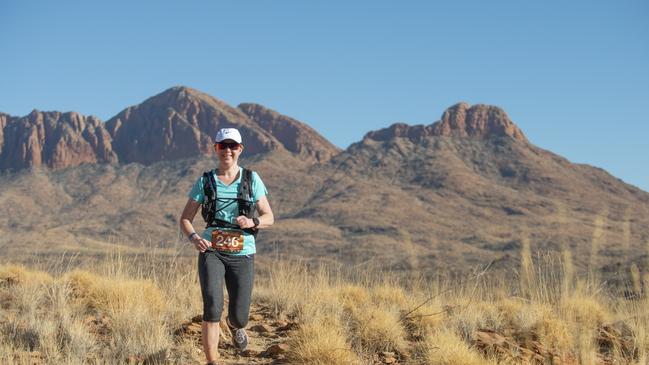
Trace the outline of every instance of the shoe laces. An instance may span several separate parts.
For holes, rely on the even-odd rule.
[[[240,343],[245,341],[246,339],[246,333],[244,329],[236,329],[235,332],[235,337],[236,341]]]

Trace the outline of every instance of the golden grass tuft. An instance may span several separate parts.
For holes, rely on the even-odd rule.
[[[171,336],[167,319],[167,300],[158,287],[150,280],[106,276],[79,270],[68,272],[57,278],[43,272],[36,272],[14,265],[3,265],[0,269],[0,295],[5,310],[0,317],[0,344],[11,351],[4,363],[20,362],[26,356],[20,355],[26,350],[36,352],[52,363],[87,363],[91,357],[111,362],[122,362],[127,355],[138,355],[149,357],[167,349],[171,344]],[[103,335],[111,338],[102,338],[90,332],[88,318],[105,318],[109,332]]]
[[[400,322],[400,314],[396,307],[389,307],[379,306],[372,303],[366,303],[364,305],[354,308],[348,312],[351,326],[350,336],[351,341],[362,351],[376,352],[383,351],[391,351],[404,352],[406,347],[406,334],[404,329]]]
[[[496,361],[484,357],[476,350],[470,347],[465,340],[460,337],[457,333],[447,330],[441,330],[428,335],[423,342],[418,345],[418,356],[421,357],[422,362],[428,365],[495,365]]]
[[[338,319],[334,318],[326,318],[323,316],[317,316],[312,318],[300,326],[296,333],[292,335],[288,342],[290,349],[287,356],[291,363],[300,364],[324,365],[353,364],[361,364],[359,357],[353,352],[350,346],[346,341],[345,329]]]
[[[568,322],[550,313],[546,313],[546,316],[541,321],[537,323],[533,331],[538,334],[540,343],[544,344],[547,349],[556,353],[562,356],[569,353],[573,349],[575,348],[574,339],[574,327]]]
[[[441,301],[437,298],[426,297],[420,294],[416,294],[411,297],[406,307],[408,310],[404,312],[406,322],[409,326],[409,330],[413,336],[421,336],[430,333],[443,325],[448,317],[448,310],[451,308],[445,308]]]
[[[62,279],[68,282],[75,292],[78,300],[89,310],[104,314],[109,318],[112,335],[118,353],[123,356],[131,354],[148,356],[160,352],[170,345],[171,341],[165,321],[166,303],[163,293],[152,281],[123,278],[109,278],[81,271],[74,271]]]
[[[31,271],[22,266],[10,264],[6,265],[0,265],[0,286],[9,286],[18,285],[27,286],[46,285],[51,284],[53,280],[52,276],[47,273],[40,271]]]
[[[388,293],[389,285],[378,285],[379,290],[374,293],[374,288],[370,289],[358,285],[344,284],[337,291],[350,328],[349,339],[355,348],[360,352],[394,351],[401,352],[405,350],[405,340],[406,334],[401,322],[401,315],[400,304],[405,305],[406,301],[400,288],[393,293]],[[391,301],[390,298],[397,298],[397,303]]]
[[[359,285],[349,284],[342,284],[338,289],[338,295],[342,304],[345,309],[350,310],[354,310],[363,306],[370,302],[370,295],[367,289]]]
[[[388,283],[384,282],[375,286],[370,289],[371,293],[370,294],[374,302],[384,304],[382,305],[396,306],[403,309],[407,309],[409,306],[409,302],[404,291],[403,287],[394,283]]]
[[[565,319],[570,320],[581,326],[586,326],[589,328],[594,328],[605,323],[610,322],[612,318],[609,310],[602,301],[603,298],[598,298],[590,295],[580,294],[576,294],[571,296],[563,298],[559,305],[559,309]]]

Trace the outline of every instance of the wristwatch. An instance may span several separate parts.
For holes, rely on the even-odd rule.
[[[254,224],[253,228],[255,228],[260,224],[260,220],[256,217],[253,217],[252,219]]]
[[[188,240],[191,242],[194,235],[196,235],[200,237],[198,234],[199,233],[194,232],[192,233],[188,236]]]

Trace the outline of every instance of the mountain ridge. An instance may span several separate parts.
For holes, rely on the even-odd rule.
[[[87,163],[126,163],[135,162],[149,164],[162,160],[185,158],[212,153],[213,137],[220,127],[237,127],[241,131],[248,154],[266,153],[279,149],[287,149],[307,160],[314,161],[325,161],[340,150],[306,124],[257,104],[242,104],[236,108],[212,96],[194,89],[182,86],[175,86],[146,99],[142,103],[127,107],[104,123],[94,116],[85,116],[75,112],[44,112],[34,111],[23,117],[14,117],[0,112],[0,162],[0,170],[38,167],[42,165],[52,168],[60,168]],[[90,121],[89,131],[79,129],[75,117]],[[49,131],[60,128],[66,132],[65,137]],[[90,144],[92,152],[84,145],[84,141]],[[58,118],[64,116],[59,125]],[[48,121],[45,126],[42,119]]]
[[[19,169],[33,167],[39,167],[43,165],[55,168],[74,166],[84,163],[108,162],[117,162],[116,157],[112,151],[110,135],[106,131],[102,122],[93,116],[87,117],[75,112],[67,112],[63,113],[54,111],[44,112],[33,110],[29,115],[22,117],[1,118],[3,126],[1,134],[2,138],[0,158],[0,169]]]
[[[333,156],[340,152],[340,149],[318,133],[307,124],[281,114],[275,111],[258,104],[252,103],[240,103],[237,108],[242,111],[254,121],[277,137],[287,150],[296,154],[304,156],[313,156],[316,162],[324,162],[328,160]]]
[[[7,254],[21,252],[20,241],[29,227],[40,226],[39,232],[25,239],[41,242],[43,237],[85,250],[107,246],[105,236],[136,243],[143,234],[156,246],[185,241],[178,233],[177,218],[188,189],[198,176],[216,165],[211,150],[211,134],[221,126],[239,127],[247,144],[242,156],[242,164],[258,171],[268,188],[277,223],[263,235],[260,254],[274,253],[316,260],[325,258],[355,265],[369,259],[389,270],[419,270],[468,267],[491,262],[500,268],[510,268],[526,238],[533,242],[535,250],[573,250],[577,266],[622,267],[631,262],[638,264],[649,235],[649,194],[610,175],[605,170],[571,162],[530,142],[502,109],[492,106],[459,103],[445,110],[438,121],[428,125],[395,124],[366,134],[364,138],[341,151],[304,123],[257,104],[243,103],[235,108],[199,92],[183,88],[173,88],[124,110],[102,126],[96,118],[70,115],[64,118],[44,113],[40,119],[67,126],[56,141],[73,146],[93,146],[90,136],[105,135],[118,159],[110,163],[83,163],[56,168],[28,169],[0,176],[0,227]],[[14,143],[5,136],[24,123],[27,136],[39,135],[35,116],[18,118],[2,114],[3,143]],[[32,138],[32,148],[45,146],[40,138]],[[56,165],[53,160],[41,159],[41,167]],[[46,252],[57,249],[57,244],[40,248]],[[144,148],[134,147],[128,140],[137,140]]]
[[[443,113],[441,119],[429,125],[409,125],[405,123],[396,123],[386,128],[368,132],[364,137],[380,141],[395,137],[405,137],[415,140],[429,136],[462,137],[472,137],[487,138],[495,136],[507,136],[524,143],[529,143],[522,131],[509,118],[504,110],[498,107],[484,104],[476,104],[471,106],[465,102],[460,102],[446,109]]]

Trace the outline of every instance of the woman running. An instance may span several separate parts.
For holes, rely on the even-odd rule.
[[[194,184],[188,195],[188,199],[180,219],[180,227],[189,240],[199,252],[198,269],[203,303],[202,342],[208,365],[215,365],[218,357],[219,325],[223,308],[223,283],[227,289],[229,300],[228,314],[226,322],[232,332],[233,344],[239,351],[244,351],[249,343],[245,328],[248,322],[254,272],[255,237],[258,229],[269,227],[274,223],[274,217],[268,201],[266,187],[256,172],[238,166],[238,159],[244,148],[239,130],[232,128],[225,128],[218,131],[215,138],[215,150],[219,160],[218,169],[204,173]],[[194,217],[200,208],[207,225],[202,234],[197,233],[192,224]]]

